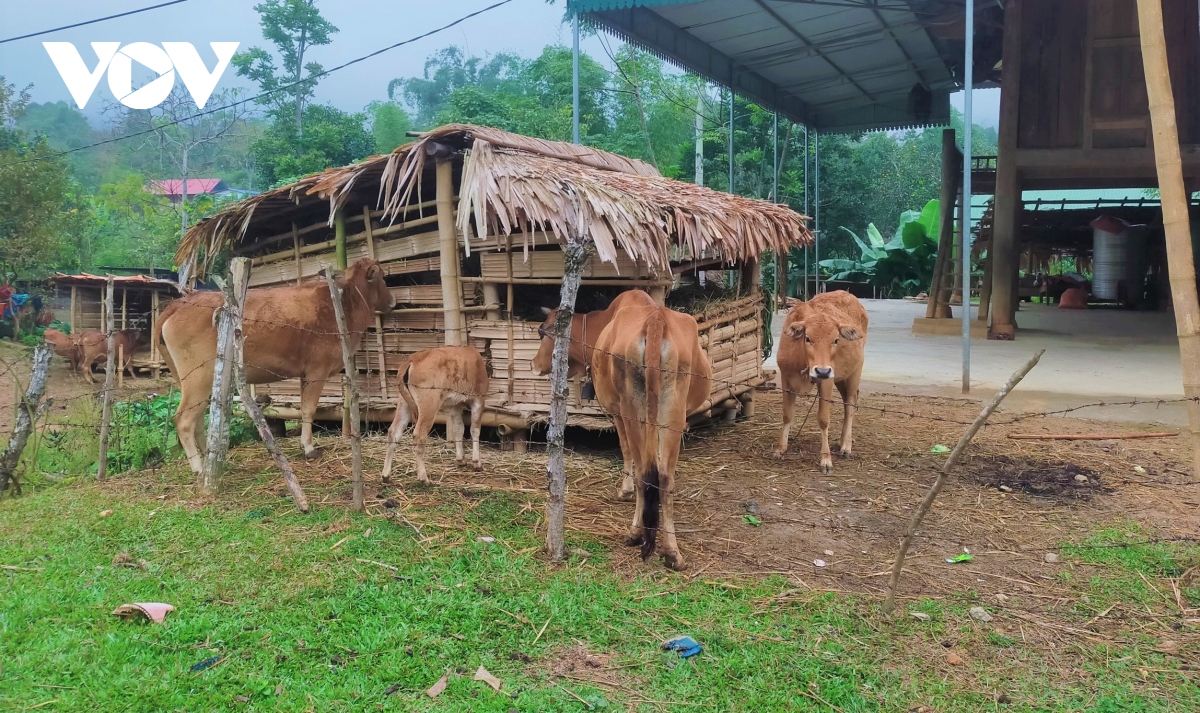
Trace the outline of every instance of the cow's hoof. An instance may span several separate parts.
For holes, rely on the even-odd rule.
[[[629,490],[619,490],[616,496],[617,500],[622,501],[633,501],[635,498],[635,491],[631,489]]]
[[[640,534],[632,534],[628,536],[625,541],[626,545],[635,547],[643,545],[643,535],[639,533]]]
[[[839,451],[839,456],[845,458],[852,458],[852,451],[850,447],[843,446]]]
[[[310,460],[316,460],[322,457],[324,450],[323,448],[315,448],[311,451],[305,452],[305,459]]]
[[[820,466],[820,469],[822,473],[827,475],[832,473],[834,469],[831,459],[827,461],[823,461]]]
[[[670,569],[676,571],[682,571],[686,570],[686,565],[683,556],[679,553],[664,553],[663,557],[665,566]]]
[[[474,462],[472,465],[473,470],[476,472],[482,472],[483,470],[482,464],[479,462]]]
[[[781,449],[777,447],[772,453],[773,456],[778,459],[782,459],[786,452],[786,448]]]
[[[391,476],[382,476],[381,480],[383,484],[390,484],[392,481],[390,477]]]

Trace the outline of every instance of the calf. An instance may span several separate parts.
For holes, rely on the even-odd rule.
[[[106,358],[108,354],[108,342],[106,333],[95,331],[89,331],[79,335],[77,339],[78,347],[81,353],[80,364],[83,368],[85,377],[89,383],[96,383],[92,373],[92,368],[95,363],[102,358]],[[141,338],[141,333],[136,330],[122,330],[114,333],[113,348],[116,352],[114,356],[114,361],[122,354],[124,362],[118,365],[118,369],[127,372],[131,378],[136,378],[130,366],[133,353]]]
[[[660,500],[664,539],[662,553],[668,568],[684,569],[684,560],[676,541],[673,511],[674,476],[688,413],[699,408],[710,397],[712,369],[700,343],[695,318],[658,305],[643,291],[627,291],[606,311],[608,323],[594,338],[590,323],[586,336],[576,337],[573,324],[572,341],[580,339],[599,403],[613,418],[626,462],[637,473],[636,504],[627,544],[640,545],[643,561],[654,553],[660,522]],[[550,336],[557,315],[551,314],[540,330],[544,338],[533,367],[538,373],[548,374],[554,339]],[[581,316],[589,323],[594,313]],[[596,345],[587,347],[593,338]]]
[[[820,467],[823,473],[832,473],[833,467],[828,437],[833,385],[837,387],[842,397],[844,416],[840,455],[849,457],[852,451],[852,433],[854,413],[857,407],[868,323],[867,313],[857,298],[845,291],[835,291],[818,295],[808,302],[796,302],[786,317],[777,354],[777,361],[783,393],[783,424],[775,453],[781,455],[786,451],[797,397],[807,395],[816,381],[819,396],[818,422],[822,435]]]
[[[453,435],[456,446],[456,459],[461,464],[464,460],[464,437],[463,407],[468,406],[471,414],[472,460],[475,471],[482,470],[479,451],[482,414],[489,385],[486,363],[474,348],[462,346],[444,346],[415,353],[399,375],[396,413],[388,432],[388,442],[382,476],[383,483],[389,482],[396,445],[416,414],[413,441],[419,482],[429,484],[425,462],[425,451],[430,430],[438,413],[446,402],[450,404],[447,421],[447,440]]]
[[[69,363],[72,371],[77,371],[81,357],[81,351],[76,339],[58,330],[52,329],[46,329],[44,333],[44,340],[53,346],[56,354],[66,359]]]

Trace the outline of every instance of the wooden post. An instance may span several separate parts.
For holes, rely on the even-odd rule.
[[[1160,189],[1172,300],[1176,321],[1182,368],[1192,442],[1194,473],[1200,474],[1200,348],[1200,315],[1189,216],[1189,198],[1183,179],[1174,95],[1170,76],[1161,0],[1137,0],[1143,64],[1148,95],[1158,178]]]
[[[948,302],[942,298],[943,276],[950,259],[953,241],[954,206],[960,179],[956,164],[959,153],[955,144],[955,131],[951,128],[943,129],[942,144],[939,244],[935,262],[933,278],[928,295],[926,314],[926,318],[950,317],[949,308],[939,309]]]
[[[436,198],[437,220],[440,242],[440,269],[445,327],[445,345],[465,345],[466,341],[462,313],[462,289],[459,280],[459,252],[454,215],[453,163],[446,159],[438,161],[436,168]]]
[[[364,494],[363,490],[359,401],[355,375],[354,355],[351,349],[351,339],[343,309],[341,292],[336,283],[332,269],[326,266],[325,273],[332,300],[339,333],[344,365],[343,380],[344,388],[349,397],[349,410],[351,449],[352,458],[353,510],[360,511],[364,510]]]
[[[547,471],[548,486],[546,547],[551,561],[562,561],[564,554],[564,541],[565,496],[566,486],[564,440],[566,423],[568,418],[567,407],[569,388],[567,373],[572,321],[577,293],[588,256],[582,236],[570,236],[564,250],[564,271],[560,301],[554,328],[555,342],[552,359],[549,428],[547,439],[548,460]]]
[[[989,338],[1012,339],[1015,335],[1016,260],[1021,202],[1020,180],[1016,163],[1016,153],[1018,146],[1018,122],[1020,91],[1021,41],[1021,13],[1022,3],[1017,0],[1007,0],[1005,6],[1002,85],[996,180],[993,216],[993,232],[989,258],[992,262],[991,323]]]
[[[334,214],[335,245],[337,269],[344,272],[348,267],[348,260],[344,214],[342,209],[338,209]],[[343,437],[349,437],[352,432],[350,421],[350,395],[343,389],[342,430]]]
[[[233,362],[234,320],[229,306],[232,300],[232,284],[237,282],[239,277],[232,274],[232,264],[230,280],[221,286],[225,301],[218,314],[217,345],[211,396],[205,458],[198,485],[202,493],[209,495],[218,493],[228,453],[229,443],[229,421]],[[236,263],[241,270],[245,269],[245,263]]]
[[[388,401],[386,356],[384,347],[382,319],[379,314],[374,314],[377,347],[379,351],[379,378],[380,394],[384,401]],[[371,260],[376,260],[376,248],[374,239],[372,222],[369,206],[364,204],[363,209],[364,233],[365,231],[368,255]]]
[[[107,351],[106,372],[102,403],[102,413],[100,435],[98,467],[98,480],[105,480],[107,473],[107,455],[111,416],[112,412],[113,390],[114,333],[112,329],[115,297],[113,276],[107,275],[103,314],[107,323],[110,327],[107,331]]]
[[[309,504],[289,463],[278,447],[273,434],[255,398],[252,387],[247,385],[244,362],[243,310],[247,293],[250,258],[233,258],[231,269],[232,288],[229,304],[233,324],[234,346],[235,380],[243,408],[254,423],[265,445],[283,474],[287,486],[299,511],[305,513],[309,511]]]
[[[962,191],[961,181],[957,209],[957,221],[954,268],[954,291],[950,293],[948,303],[964,305],[969,311],[970,275],[964,275],[963,255],[967,249],[970,217],[969,208],[970,196],[965,195]]]
[[[159,356],[157,340],[151,339],[151,372],[152,378],[158,379],[161,375],[159,367]],[[159,310],[159,294],[156,289],[151,291],[152,304],[151,317],[151,334],[153,335],[158,324]]]
[[[482,286],[485,306],[495,308],[486,310],[486,317],[490,320],[500,320],[500,301],[498,284],[492,283],[484,283]]]
[[[892,568],[888,591],[883,606],[883,613],[888,614],[892,611],[899,578],[907,552],[911,545],[912,540],[936,497],[944,485],[948,475],[955,466],[972,439],[1007,395],[1039,361],[1045,350],[1043,349],[1030,358],[1022,367],[1012,374],[1006,383],[984,407],[974,421],[964,433],[946,461],[937,478],[918,508],[903,538]]]
[[[988,245],[988,256],[984,261],[984,270],[980,287],[980,298],[977,319],[985,324],[988,322],[989,308],[992,289],[993,262],[991,245]]]
[[[121,322],[121,330],[127,330],[127,296],[128,290],[123,288],[122,293]]]
[[[16,476],[16,469],[29,436],[35,429],[35,419],[42,410],[41,399],[46,387],[52,351],[50,347],[43,343],[35,347],[31,377],[23,399],[18,403],[11,437],[0,459],[0,494],[4,493],[12,481],[14,493],[20,493],[19,481]],[[17,381],[13,378],[14,387]]]
[[[303,274],[300,248],[298,231],[295,222],[292,222],[293,253],[295,262],[296,284],[298,285],[302,282]]]
[[[76,336],[79,332],[77,320],[77,286],[72,284],[70,297],[71,303],[70,311],[71,329],[71,334]]]

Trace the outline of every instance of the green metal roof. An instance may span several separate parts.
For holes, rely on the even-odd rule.
[[[727,88],[765,108],[825,132],[852,132],[949,124],[949,94],[961,86],[963,4],[929,0],[591,0],[568,0],[568,10],[580,13],[584,22],[602,29]],[[993,70],[998,60],[1004,13],[994,1],[978,0],[975,76],[982,87],[996,77]]]

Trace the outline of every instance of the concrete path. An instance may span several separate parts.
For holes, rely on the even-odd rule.
[[[973,340],[971,346],[971,398],[989,398],[1030,355],[1045,347],[1043,359],[1004,404],[1008,410],[1037,411],[1057,410],[1100,401],[1177,399],[1183,396],[1179,353],[1172,312],[1135,312],[1105,309],[1073,311],[1035,304],[1023,304],[1018,314],[1017,339],[1013,342]],[[901,300],[863,300],[870,322],[864,377],[864,390],[944,396],[961,395],[962,371],[961,337],[917,336],[912,333],[912,319],[924,316],[925,304]],[[1082,409],[1072,415],[1082,418],[1187,425],[1183,403]],[[772,327],[775,345],[779,342],[784,313],[776,314]],[[774,355],[767,360],[767,368],[775,369]]]

